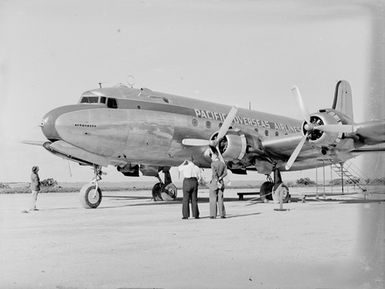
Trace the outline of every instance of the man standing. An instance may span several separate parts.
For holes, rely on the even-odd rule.
[[[38,174],[39,168],[38,166],[34,166],[32,167],[31,182],[32,200],[32,204],[30,210],[31,211],[35,211],[39,210],[36,208],[37,199],[40,189],[40,179]]]
[[[198,186],[198,182],[201,178],[201,171],[199,167],[195,165],[192,161],[186,160],[178,167],[179,173],[182,173],[184,178],[183,183],[183,191],[182,214],[182,219],[186,219],[190,216],[189,205],[191,199],[191,204],[192,214],[194,218],[199,219],[198,198],[197,200]]]
[[[210,212],[210,218],[214,219],[217,215],[217,202],[218,204],[218,209],[220,217],[225,219],[226,215],[224,204],[224,200],[223,196],[224,190],[224,178],[227,174],[227,169],[225,163],[219,160],[218,155],[213,152],[211,156],[212,160],[211,166],[212,172],[212,178],[209,185],[209,190]]]

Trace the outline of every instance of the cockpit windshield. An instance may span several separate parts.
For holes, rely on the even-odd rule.
[[[99,101],[99,97],[95,96],[83,96],[81,99],[80,103],[98,103]]]

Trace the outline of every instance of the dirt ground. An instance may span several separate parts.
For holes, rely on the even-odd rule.
[[[53,288],[64,289],[89,288],[297,288],[384,288],[385,203],[376,196],[365,201],[356,195],[329,197],[325,200],[310,198],[304,203],[299,201],[284,204],[285,211],[275,211],[279,206],[273,203],[265,203],[249,198],[239,202],[236,193],[241,190],[229,190],[225,191],[227,219],[209,219],[208,191],[203,189],[199,194],[201,219],[181,220],[181,201],[167,202],[152,202],[149,192],[105,192],[103,202],[98,209],[87,210],[80,207],[78,194],[70,193],[40,194],[38,202],[39,212],[21,213],[29,206],[29,194],[0,195],[0,288]]]

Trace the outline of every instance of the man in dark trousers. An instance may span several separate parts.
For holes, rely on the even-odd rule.
[[[182,173],[184,178],[183,183],[183,191],[182,214],[182,219],[186,219],[190,216],[189,207],[190,199],[191,203],[192,214],[194,218],[199,219],[199,213],[197,193],[198,193],[198,182],[201,178],[201,171],[199,167],[195,165],[191,160],[186,160],[178,167],[179,173]]]
[[[34,166],[32,167],[31,182],[31,198],[32,196],[30,211],[36,211],[38,210],[36,206],[38,196],[40,189],[40,179],[38,174],[39,170],[39,168],[38,166]]]
[[[224,178],[227,174],[227,169],[226,164],[219,159],[217,154],[213,152],[211,156],[212,161],[211,165],[212,173],[212,178],[209,185],[209,190],[210,212],[210,218],[214,219],[217,215],[217,202],[218,204],[218,209],[220,217],[225,219],[226,215],[224,204]]]

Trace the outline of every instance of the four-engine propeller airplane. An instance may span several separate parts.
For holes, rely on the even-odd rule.
[[[95,179],[81,188],[81,198],[84,208],[97,208],[102,200],[102,193],[98,183],[100,179],[102,167],[112,165],[125,176],[138,177],[140,172],[146,176],[155,176],[160,180],[153,188],[154,199],[176,198],[176,187],[172,183],[170,168],[178,165],[191,156],[200,168],[210,168],[209,151],[216,151],[234,174],[246,174],[249,169],[268,176],[268,181],[261,186],[261,194],[283,194],[286,201],[290,197],[288,188],[283,184],[280,172],[308,169],[346,161],[360,153],[375,151],[385,151],[385,120],[377,120],[354,124],[351,89],[348,82],[342,80],[337,83],[332,107],[308,114],[298,88],[294,87],[291,92],[297,97],[304,121],[281,116],[250,110],[158,92],[143,88],[139,89],[122,86],[94,89],[83,93],[78,104],[59,107],[52,110],[45,115],[41,124],[42,132],[48,140],[41,145],[50,152],[63,158],[94,168]],[[164,182],[159,175],[161,170],[164,174]],[[269,177],[274,172],[274,181]]]

